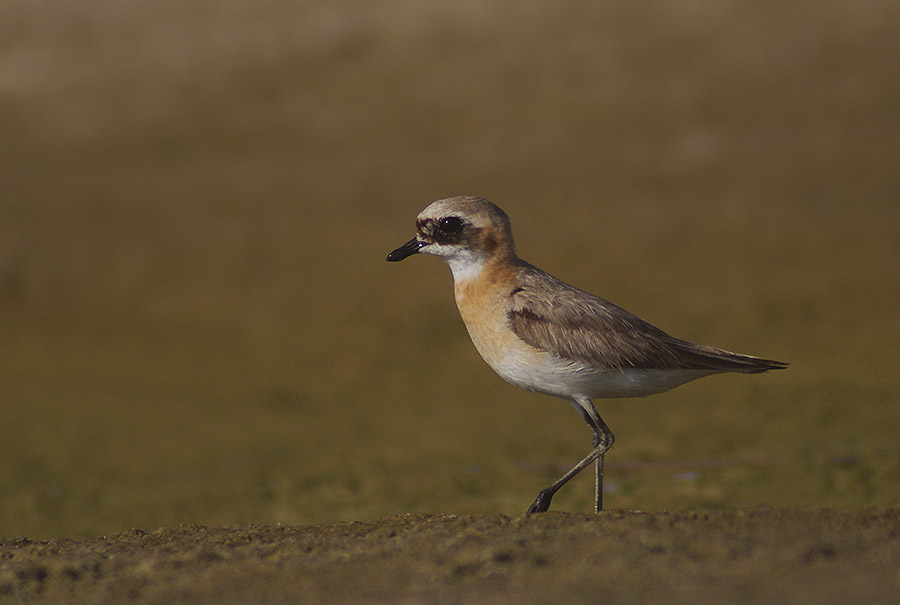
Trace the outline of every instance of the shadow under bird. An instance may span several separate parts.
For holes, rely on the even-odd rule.
[[[388,255],[386,261],[397,262],[419,252],[441,256],[452,270],[456,303],[473,343],[484,360],[505,380],[524,389],[559,397],[569,401],[593,431],[592,450],[572,468],[538,494],[527,513],[547,511],[556,492],[584,468],[595,462],[595,510],[602,510],[603,457],[615,439],[591,402],[597,398],[639,397],[666,391],[698,378],[724,372],[759,373],[788,367],[786,363],[735,353],[678,339],[610,302],[575,288],[517,257],[509,219],[504,211],[484,198],[467,196],[439,200],[429,205],[416,218],[417,235]]]

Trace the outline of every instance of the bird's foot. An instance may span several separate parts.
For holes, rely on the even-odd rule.
[[[526,514],[539,513],[546,512],[550,506],[552,498],[555,492],[551,492],[545,489],[540,492],[534,502],[530,506],[526,512]]]

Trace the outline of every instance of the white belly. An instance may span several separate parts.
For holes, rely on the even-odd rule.
[[[579,362],[562,360],[548,353],[537,354],[512,351],[490,365],[502,378],[521,388],[567,399],[584,398],[591,399],[602,398],[640,397],[665,391],[716,372],[704,370],[660,369],[643,369],[601,370]]]

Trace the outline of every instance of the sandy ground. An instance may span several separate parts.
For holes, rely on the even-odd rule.
[[[0,596],[36,602],[421,602],[501,602],[542,603],[564,598],[568,603],[667,602],[892,602],[900,597],[900,510],[873,510],[851,513],[765,509],[699,512],[604,512],[596,515],[557,513],[530,516],[405,514],[368,522],[302,526],[237,526],[220,528],[191,525],[148,532],[137,530],[89,540],[36,542],[24,539],[0,542]]]

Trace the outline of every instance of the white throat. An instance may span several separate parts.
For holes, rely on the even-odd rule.
[[[452,256],[444,257],[451,270],[455,283],[464,282],[478,277],[482,270],[484,265],[483,258],[479,255],[469,252],[462,252]]]

